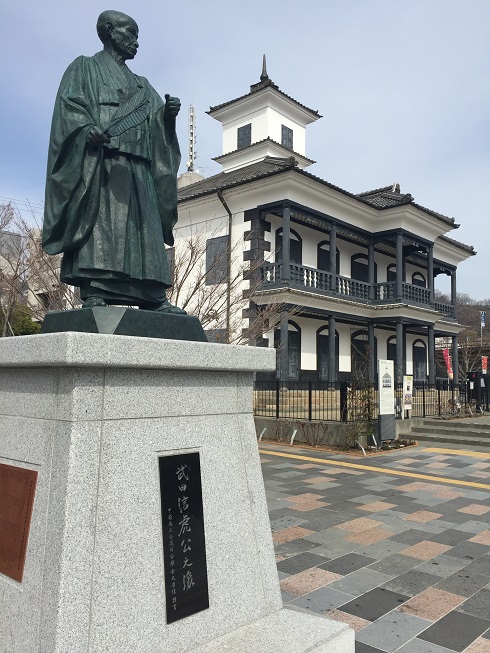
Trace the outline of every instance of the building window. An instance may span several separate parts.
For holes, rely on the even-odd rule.
[[[206,243],[206,276],[205,285],[212,285],[226,282],[228,275],[228,259],[229,239],[227,235],[214,238],[208,239]]]
[[[363,254],[356,254],[351,257],[351,279],[362,281],[368,284],[368,261],[367,257]],[[377,276],[377,265],[375,262],[374,267],[374,281],[376,284]]]
[[[321,327],[317,332],[317,367],[318,377],[320,381],[329,381],[329,332],[328,327]],[[335,333],[335,377],[337,376],[339,369],[339,335],[337,331]]]
[[[301,367],[301,329],[294,321],[288,321],[288,350],[287,354],[288,364],[288,379],[293,380],[299,379]],[[280,329],[276,329],[274,333],[274,345],[279,354],[281,344],[280,337]],[[280,362],[280,353],[277,357],[278,365]]]
[[[323,241],[318,244],[317,249],[317,269],[326,272],[330,272],[330,245],[329,241]],[[340,253],[338,248],[336,248],[336,274],[339,274],[340,266]]]
[[[387,268],[387,282],[396,282],[396,264],[389,264]]]
[[[360,382],[368,381],[369,375],[369,368],[371,359],[377,360],[377,337],[374,338],[374,353],[369,350],[368,335],[367,330],[359,330],[351,334],[351,368],[352,378],[356,378]]]
[[[425,343],[419,339],[414,341],[413,346],[413,374],[414,380],[419,381],[425,381],[427,377],[427,352]]]
[[[287,148],[293,150],[293,130],[287,126],[281,125],[281,144]]]
[[[237,133],[237,149],[242,149],[250,145],[251,145],[251,123],[238,128]]]
[[[396,336],[392,336],[388,338],[387,343],[387,360],[391,360],[395,363],[394,364],[396,370]]]
[[[412,276],[412,284],[423,288],[426,288],[426,281],[424,275],[418,272],[414,272]]]
[[[302,239],[296,231],[291,229],[290,232],[290,263],[296,265],[302,265]],[[282,263],[282,247],[283,241],[282,228],[280,228],[276,231],[275,242],[275,257],[276,263]]]

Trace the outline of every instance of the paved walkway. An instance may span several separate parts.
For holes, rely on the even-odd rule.
[[[417,446],[365,458],[331,454],[314,450],[259,443],[284,603],[300,607],[351,624],[356,630],[356,652],[361,653],[393,652],[412,653],[490,653],[490,450],[454,447]]]

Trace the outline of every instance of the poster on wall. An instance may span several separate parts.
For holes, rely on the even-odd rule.
[[[394,363],[390,360],[378,360],[379,412],[380,415],[393,415],[395,411],[394,404]]]
[[[407,375],[403,377],[403,410],[412,410],[413,394],[413,375]]]

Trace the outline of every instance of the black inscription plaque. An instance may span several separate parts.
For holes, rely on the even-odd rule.
[[[166,608],[167,624],[209,608],[209,601],[205,543],[200,464],[199,452],[159,457],[160,492],[161,498]]]
[[[0,468],[0,572],[19,582],[22,583],[33,506],[38,472],[33,470],[11,466],[1,463]]]

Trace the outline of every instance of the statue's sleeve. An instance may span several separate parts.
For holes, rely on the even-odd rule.
[[[174,240],[172,231],[177,221],[177,174],[181,157],[175,126],[175,119],[164,120],[164,108],[162,104],[153,115],[151,129],[152,159],[152,175],[157,195],[164,239],[165,243],[170,246],[174,245]]]
[[[86,140],[88,130],[98,124],[98,98],[96,94],[96,69],[90,58],[80,56],[67,69],[61,81],[55,104],[52,122],[48,157],[43,232],[43,247],[50,255],[78,248],[90,236],[97,213],[100,193],[100,170],[101,148],[88,148]]]

